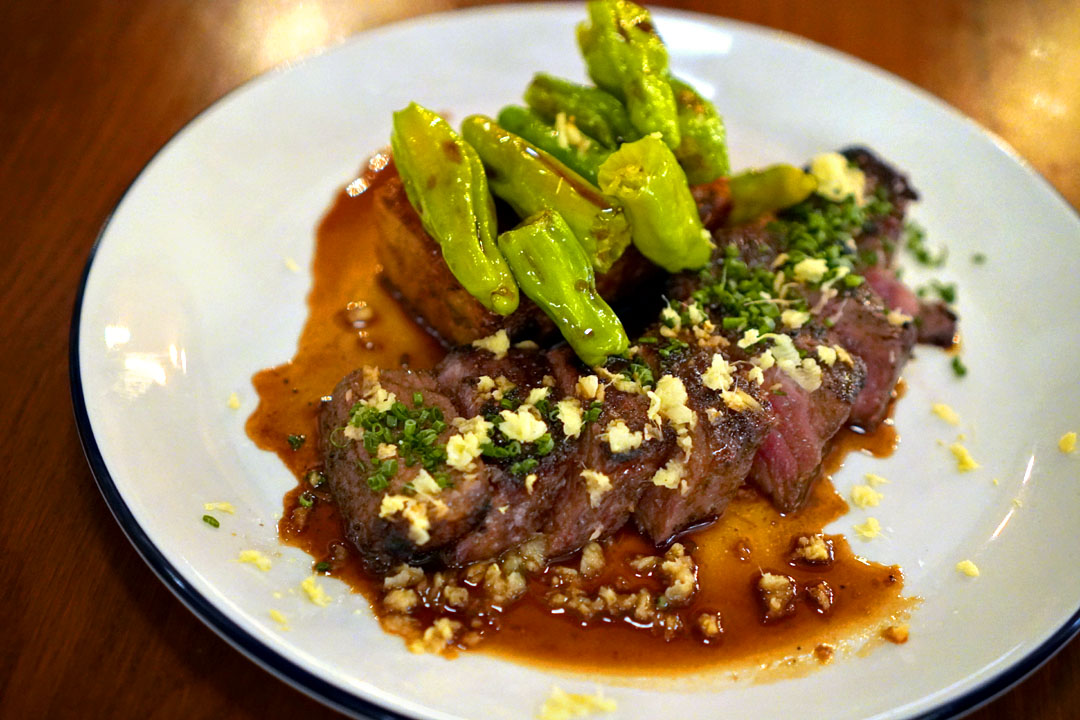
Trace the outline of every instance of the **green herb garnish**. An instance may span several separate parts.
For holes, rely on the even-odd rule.
[[[306,436],[302,434],[291,434],[287,436],[287,441],[289,445],[294,452],[300,449],[306,440]]]
[[[380,460],[376,459],[372,461],[372,470],[367,479],[367,483],[370,489],[376,492],[385,490],[389,485],[389,481],[397,472],[398,467],[396,459]]]
[[[915,222],[910,221],[904,224],[904,246],[913,256],[918,263],[928,267],[940,267],[944,265],[948,254],[946,248],[931,249],[927,244],[925,230]]]
[[[673,353],[677,353],[689,348],[689,344],[677,338],[671,338],[666,346],[658,348],[657,352],[665,359],[669,358]]]
[[[398,454],[408,468],[419,464],[430,472],[434,471],[446,461],[445,447],[437,442],[439,435],[448,427],[442,412],[438,407],[421,405],[410,409],[402,402],[395,402],[387,411],[380,411],[370,406],[359,403],[350,410],[350,425],[364,429],[363,441],[364,447],[369,456],[375,456],[381,444],[396,446]],[[384,489],[397,471],[397,459],[382,461],[373,461],[372,477],[368,477],[368,484],[374,490]],[[413,393],[413,403],[423,400],[421,393]]]
[[[940,299],[949,304],[953,304],[956,302],[957,290],[955,283],[946,283],[936,280],[931,280],[929,284],[918,288],[916,292],[919,297],[924,297],[931,293],[937,295]]]
[[[968,369],[961,360],[959,356],[954,356],[951,362],[952,369],[955,375],[959,378],[966,376]]]
[[[220,524],[218,520],[214,517],[210,515],[203,515],[202,518],[203,522],[210,526],[214,528],[219,528]]]
[[[649,388],[655,386],[655,381],[652,370],[646,362],[638,356],[634,356],[630,361],[627,367],[620,374],[628,380],[635,382],[644,388]]]
[[[527,458],[520,461],[515,462],[510,465],[509,470],[511,473],[517,476],[525,475],[533,470],[539,465],[539,461],[534,458]]]

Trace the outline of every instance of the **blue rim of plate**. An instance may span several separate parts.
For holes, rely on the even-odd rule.
[[[206,625],[227,643],[273,675],[316,700],[334,709],[373,720],[414,720],[409,717],[371,702],[330,683],[273,650],[237,625],[194,588],[166,558],[135,519],[112,478],[94,436],[83,391],[79,355],[80,323],[86,287],[96,254],[115,214],[134,185],[152,163],[187,129],[209,111],[252,84],[287,68],[283,65],[249,79],[218,98],[183,125],[157,150],[127,186],[103,223],[91,248],[78,285],[69,334],[69,380],[77,430],[83,451],[100,492],[115,519],[142,559],[174,595]],[[1080,610],[1079,606],[1071,617],[1034,650],[991,678],[957,698],[904,720],[943,720],[960,717],[990,702],[1039,669],[1080,632]],[[1038,180],[1080,219],[1080,212],[1050,183],[1006,142],[941,99],[904,79],[858,58],[800,36],[753,24],[714,16],[705,16],[822,51],[846,62],[882,75],[972,123],[1014,161]],[[300,62],[334,49],[336,45],[319,50],[294,62]],[[383,29],[421,20],[414,17],[379,28]],[[461,11],[448,11],[422,16],[424,20]],[[665,8],[666,12],[688,16],[698,13],[674,12]]]

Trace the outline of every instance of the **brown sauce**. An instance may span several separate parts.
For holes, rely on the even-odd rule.
[[[700,588],[686,614],[720,612],[723,632],[711,641],[687,632],[666,641],[663,635],[611,618],[584,623],[574,615],[551,610],[543,600],[550,587],[534,577],[527,593],[488,627],[476,649],[527,662],[607,674],[674,673],[719,666],[732,669],[809,657],[825,663],[846,639],[887,626],[911,604],[902,595],[901,570],[860,559],[842,536],[830,536],[835,560],[826,567],[793,563],[791,552],[795,536],[818,532],[848,509],[827,478],[818,483],[806,508],[795,514],[783,516],[755,491],[743,490],[719,521],[687,534],[679,540],[694,550]],[[407,316],[378,282],[373,194],[370,189],[354,199],[341,192],[318,226],[308,318],[292,361],[257,373],[252,379],[261,401],[245,427],[258,447],[275,452],[297,477],[300,484],[286,495],[279,532],[281,540],[311,554],[314,568],[345,581],[377,608],[380,580],[367,574],[345,538],[343,521],[325,490],[312,491],[303,478],[309,469],[318,466],[317,417],[320,397],[330,394],[340,378],[361,365],[432,367],[443,354],[439,345]],[[788,575],[802,588],[824,579],[834,594],[833,608],[823,614],[800,592],[793,615],[766,625],[754,587],[763,571]],[[630,572],[624,563],[636,555],[659,553],[634,530],[625,529],[610,542],[604,574],[588,582],[630,592],[651,582]],[[855,450],[881,457],[890,454],[898,439],[890,421],[872,435],[844,429],[824,462],[827,475],[839,469],[847,452]],[[304,491],[317,500],[310,508],[301,508],[298,497]],[[306,441],[294,451],[287,436],[306,435]],[[370,168],[366,177],[371,188],[380,184],[379,174]]]
[[[720,612],[723,631],[718,639],[706,642],[696,633],[682,633],[667,641],[661,633],[644,632],[626,620],[609,620],[584,624],[571,614],[555,616],[543,601],[541,592],[531,592],[503,615],[500,632],[492,634],[480,647],[510,657],[566,668],[610,674],[678,673],[720,665],[732,667],[763,665],[811,654],[821,645],[837,646],[866,626],[897,611],[904,603],[900,598],[901,570],[859,559],[842,536],[830,536],[835,560],[829,566],[812,566],[791,561],[793,538],[815,532],[847,511],[846,502],[836,494],[828,479],[818,483],[809,505],[797,514],[782,516],[760,494],[746,489],[729,507],[719,522],[679,539],[697,546],[693,554],[698,566],[699,592],[685,612],[691,618],[702,612]],[[801,589],[825,580],[833,590],[833,605],[828,613],[821,613],[804,597],[799,597],[794,614],[773,624],[763,624],[760,598],[754,589],[763,571],[792,577]],[[633,577],[625,562],[635,556],[657,552],[637,532],[624,529],[607,552],[608,566],[594,585],[619,585],[619,578]],[[639,584],[623,582],[626,591],[636,590]]]

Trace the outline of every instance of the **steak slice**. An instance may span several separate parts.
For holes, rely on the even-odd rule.
[[[872,288],[877,286],[867,275],[867,283],[871,288],[861,287],[832,299],[824,306],[823,315],[832,326],[828,336],[850,353],[861,358],[865,365],[865,381],[851,409],[849,422],[868,431],[875,429],[886,417],[893,390],[916,342],[915,323],[909,320],[897,325],[890,321],[886,306]],[[881,273],[891,278],[891,273]],[[872,269],[867,273],[880,271]]]
[[[673,447],[673,437],[666,433],[655,439],[644,439],[649,401],[642,394],[622,392],[608,386],[599,419],[583,428],[579,451],[570,468],[564,486],[556,499],[544,528],[549,557],[557,558],[570,554],[592,540],[608,536],[623,526],[633,512],[642,493],[652,477],[665,462]],[[621,420],[632,433],[642,433],[643,439],[639,447],[616,453],[606,438],[610,424]]]
[[[462,565],[491,558],[539,533],[555,500],[576,463],[578,440],[564,438],[561,424],[550,411],[562,397],[562,390],[556,386],[553,369],[545,354],[534,350],[511,348],[503,358],[497,358],[488,351],[462,347],[448,354],[436,369],[438,383],[465,417],[486,416],[498,425],[501,411],[515,409],[529,397],[532,390],[547,388],[547,395],[540,405],[542,415],[554,445],[552,452],[537,458],[538,465],[532,470],[513,472],[513,463],[521,458],[486,459],[492,494],[480,521],[442,556],[448,565]],[[489,378],[481,385],[478,378]]]
[[[688,433],[691,443],[688,451],[677,447],[672,457],[683,466],[683,475],[677,487],[672,488],[649,484],[635,510],[635,520],[640,529],[658,545],[667,543],[678,533],[699,522],[721,515],[746,478],[756,453],[769,431],[773,422],[771,407],[755,381],[747,380],[745,367],[734,375],[731,391],[740,390],[749,395],[759,406],[736,411],[725,404],[720,391],[711,389],[704,384],[702,376],[712,365],[713,352],[691,345],[663,368],[683,381],[688,397],[687,404],[696,413],[697,423]]]
[[[904,226],[904,218],[908,204],[918,199],[918,194],[905,176],[865,147],[853,146],[839,151],[862,171],[867,181],[865,191],[867,196],[879,194],[893,206],[889,213],[872,217],[855,239],[863,266],[893,267]]]
[[[854,356],[850,366],[838,359],[832,366],[822,367],[822,385],[812,392],[805,390],[789,376],[774,367],[766,371],[764,387],[769,389],[769,399],[774,412],[775,424],[762,443],[753,461],[749,479],[770,498],[775,506],[783,512],[794,512],[804,504],[814,483],[819,479],[826,444],[848,419],[853,404],[863,385],[865,370],[861,360]]]
[[[920,301],[918,313],[915,317],[915,323],[917,327],[919,343],[933,345],[944,348],[950,348],[957,343],[957,328],[958,318],[956,314],[946,303],[939,301],[930,302]]]
[[[554,370],[546,354],[535,349],[510,348],[501,359],[487,350],[467,346],[450,351],[434,369],[438,385],[453,402],[463,416],[468,417],[497,412],[508,407],[501,404],[504,400],[515,407],[526,399],[531,389],[552,385],[549,397],[551,404],[558,400],[561,391],[554,386]],[[485,388],[488,382],[481,380],[486,377],[495,385]]]
[[[422,469],[419,464],[409,467],[401,456],[397,458],[397,472],[387,479],[386,489],[373,489],[369,483],[375,460],[360,439],[352,439],[346,433],[352,409],[366,398],[371,398],[380,389],[412,407],[414,393],[422,393],[424,407],[436,409],[448,420],[458,414],[449,399],[441,394],[429,373],[366,368],[345,376],[320,410],[320,439],[329,486],[346,525],[346,533],[373,572],[384,573],[399,563],[420,564],[432,558],[440,548],[451,544],[477,524],[490,503],[491,489],[488,470],[482,464],[473,472],[465,474],[446,468],[452,485],[432,495],[409,495],[406,486],[415,484]],[[400,512],[383,516],[381,508],[387,496],[410,497],[414,502],[422,503],[429,523],[427,540],[417,534],[411,522]],[[444,444],[453,431],[449,425],[440,433],[436,442]]]
[[[527,476],[517,475],[502,467],[488,464],[489,477],[493,491],[479,522],[443,553],[443,560],[449,566],[459,566],[493,558],[540,533],[551,509],[565,486],[566,479],[576,466],[576,443],[570,442],[570,448],[560,448],[544,458],[533,472],[535,479],[530,483]]]
[[[920,300],[914,292],[898,279],[893,272],[879,267],[864,270],[864,276],[870,286],[882,299],[887,307],[897,310],[914,318],[917,332],[917,342],[948,348],[954,344],[957,330],[957,315],[945,302]]]

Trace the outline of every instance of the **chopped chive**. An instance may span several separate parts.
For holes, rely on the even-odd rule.
[[[331,568],[331,564],[325,561],[321,561],[316,564],[315,569],[318,572],[328,572]]]
[[[955,283],[945,283],[935,279],[927,285],[921,286],[917,288],[916,293],[920,298],[925,297],[932,293],[948,304],[955,304],[957,297],[957,288]]]
[[[306,493],[301,493],[298,497],[298,501],[300,505],[306,508],[312,507],[313,503],[313,499]]]
[[[961,360],[959,356],[954,356],[951,362],[952,369],[955,375],[959,378],[966,376],[968,370]]]
[[[299,450],[303,445],[306,439],[306,436],[302,434],[291,434],[287,436],[287,441],[293,451]]]
[[[539,455],[546,455],[551,453],[554,448],[554,442],[549,433],[544,433],[536,442],[536,450]]]
[[[218,520],[214,517],[210,515],[203,515],[202,518],[203,522],[210,526],[214,528],[219,528],[220,524]]]
[[[512,474],[519,476],[527,474],[536,468],[540,463],[534,458],[528,458],[511,464],[509,469]]]
[[[987,259],[985,253],[977,252],[971,255],[971,262],[977,265],[981,265],[985,263]]]

